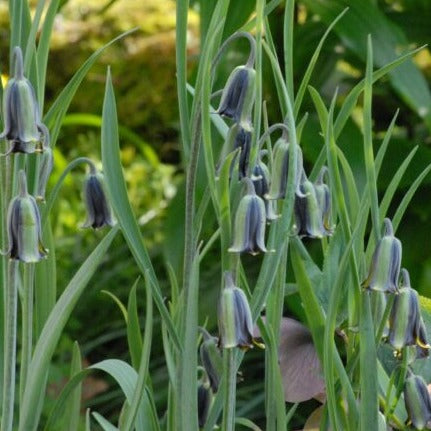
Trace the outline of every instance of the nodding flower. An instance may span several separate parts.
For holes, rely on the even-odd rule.
[[[103,227],[107,225],[112,226],[115,224],[105,189],[103,174],[99,172],[96,172],[95,168],[92,166],[84,184],[84,199],[87,212],[87,218],[82,227],[84,228],[91,227],[95,229]]]
[[[287,185],[289,165],[289,157],[290,145],[295,145],[296,157],[296,162],[295,189],[296,196],[304,196],[299,186],[300,186],[301,177],[303,169],[303,158],[301,148],[296,144],[289,144],[287,137],[287,132],[283,129],[283,134],[276,142],[273,149],[273,161],[270,185],[270,188],[268,192],[265,196],[267,200],[280,199],[285,198]]]
[[[431,398],[426,383],[422,377],[414,374],[409,369],[404,385],[404,401],[408,416],[408,424],[412,424],[415,429],[421,430],[425,429],[431,429]]]
[[[19,194],[10,202],[8,211],[7,220],[9,245],[8,252],[9,257],[26,263],[35,263],[46,257],[47,251],[44,247],[41,240],[41,222],[39,210],[35,198],[28,193],[25,172],[21,170],[19,173]]]
[[[299,237],[320,238],[332,235],[332,229],[327,229],[324,222],[324,211],[327,210],[326,205],[327,205],[325,196],[319,196],[316,190],[315,184],[308,180],[303,170],[300,186],[303,196],[295,195],[295,203],[294,207],[295,221],[295,232]]]
[[[202,371],[203,377],[199,380],[198,385],[198,399],[197,403],[198,407],[198,425],[200,429],[204,427],[206,423],[208,416],[209,410],[211,406],[213,399],[213,392],[210,385],[208,377],[203,369]]]
[[[253,169],[251,178],[257,195],[263,199],[265,204],[266,216],[267,221],[271,221],[276,219],[280,216],[276,214],[276,201],[266,199],[265,197],[269,191],[270,177],[269,170],[265,163],[261,160],[261,156],[264,151],[262,150],[259,155],[256,165]]]
[[[44,142],[49,140],[49,133],[47,128],[41,123],[38,105],[33,87],[29,80],[24,77],[22,53],[20,47],[15,47],[13,54],[14,59],[13,62],[14,66],[13,77],[10,78],[4,90],[3,99],[4,131],[0,134],[0,138],[6,138],[11,144],[11,146],[6,154],[15,153],[27,153],[42,152],[44,147]]]
[[[330,190],[328,186],[324,181],[324,177],[328,172],[328,168],[325,166],[323,166],[314,184],[314,188],[316,195],[322,214],[322,218],[324,229],[329,232],[333,232],[333,227],[331,224],[331,197]]]
[[[264,347],[253,338],[253,323],[249,304],[246,295],[239,287],[235,286],[231,272],[225,272],[225,284],[220,297],[218,311],[219,344],[221,348],[230,348],[239,347],[246,350],[254,345]]]
[[[247,122],[243,123],[234,123],[229,130],[226,141],[226,148],[225,152],[229,153],[238,149],[239,149],[239,155],[234,156],[234,162],[239,157],[238,164],[238,178],[240,180],[248,175],[248,170],[252,136],[252,129],[250,123]],[[233,162],[230,169],[233,170]],[[224,160],[224,155],[221,156]]]
[[[425,326],[421,315],[417,293],[410,285],[410,279],[408,271],[404,267],[401,271],[401,281],[398,293],[395,297],[389,320],[389,342],[395,349],[400,350],[406,346],[412,346],[416,345],[426,351],[431,347],[427,342],[427,338]]]
[[[369,272],[367,278],[361,285],[367,289],[393,293],[398,292],[398,279],[400,271],[402,252],[402,246],[400,241],[394,235],[392,224],[388,218],[384,218],[384,229],[383,236],[379,241],[374,252]]]
[[[241,66],[237,66],[231,73],[223,89],[220,104],[217,113],[233,120],[238,123],[246,121],[249,121],[255,100],[255,81],[256,73],[254,69],[246,64]]]
[[[210,335],[204,328],[199,328],[203,336],[203,340],[200,349],[200,356],[201,362],[208,376],[210,385],[213,392],[216,393],[218,389],[222,375],[223,369],[222,359],[220,351],[218,347],[218,342],[217,338]]]
[[[249,178],[245,178],[247,189],[246,195],[242,197],[236,212],[233,232],[234,238],[232,246],[227,251],[237,253],[247,252],[253,255],[267,251],[264,241],[266,220],[266,214],[264,201],[260,197],[256,195],[254,187],[252,182]]]

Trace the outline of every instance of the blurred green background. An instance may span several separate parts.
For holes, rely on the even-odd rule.
[[[46,98],[48,107],[77,69],[91,53],[120,33],[135,27],[137,31],[110,47],[87,76],[73,101],[57,144],[52,185],[70,160],[84,155],[100,161],[100,123],[106,67],[111,65],[121,129],[122,157],[130,198],[139,220],[158,274],[169,297],[165,257],[177,273],[181,274],[183,230],[183,172],[179,139],[175,68],[175,0],[65,0],[56,19],[48,67]],[[320,39],[330,23],[347,5],[350,9],[326,42],[311,82],[328,104],[338,86],[340,101],[365,74],[366,34],[372,33],[376,69],[406,51],[431,42],[431,6],[428,0],[303,0],[296,3],[293,58],[296,88]],[[408,187],[431,160],[431,54],[428,46],[394,73],[374,86],[373,111],[375,149],[378,145],[396,110],[400,109],[397,124],[379,180],[379,191],[382,195],[394,172],[416,144],[418,149],[394,202],[399,203]],[[96,278],[81,300],[68,325],[58,350],[51,378],[50,392],[54,398],[67,376],[72,342],[77,339],[88,364],[109,357],[128,358],[125,328],[118,306],[101,290],[109,290],[126,303],[129,291],[139,273],[122,239],[117,238]],[[84,170],[68,178],[56,208],[55,226],[58,285],[59,292],[104,233],[78,229],[85,217],[81,194]],[[413,287],[426,296],[431,296],[431,179],[429,175],[414,198],[397,234],[403,243],[403,265],[410,270]],[[338,142],[348,158],[359,184],[363,184],[364,174],[361,126],[361,100]],[[206,19],[217,0],[191,1],[188,45],[190,82],[194,81],[201,37],[205,35]],[[216,326],[213,310],[219,284],[219,255],[216,248],[204,261],[201,273],[202,302],[200,312],[201,323],[208,317],[210,328]],[[121,404],[118,394],[105,379],[95,377],[86,383],[88,406],[96,406],[103,415],[117,414]],[[311,99],[307,94],[302,114],[309,114],[301,143],[308,172],[322,145],[318,120]],[[151,364],[157,404],[162,414],[166,398],[166,374],[159,331],[156,327]],[[254,399],[259,404],[260,379],[252,386],[250,380],[259,375],[263,366],[263,353],[254,352],[247,355],[243,376],[250,381],[243,393],[239,387],[239,402]],[[255,3],[250,0],[232,0],[226,24],[225,37],[239,28],[252,16]],[[246,58],[248,45],[237,43],[227,54],[218,70],[215,89],[221,88],[230,70]],[[270,123],[282,121],[269,64],[264,56],[264,98],[267,103]],[[2,74],[7,76],[8,30],[8,1],[0,0],[0,61]],[[273,38],[282,59],[284,5],[278,5],[269,17]],[[300,314],[297,297],[292,296],[286,304],[289,316]],[[214,220],[209,213],[202,235],[206,240],[215,229]],[[244,261],[252,281],[257,265],[246,257]],[[140,307],[144,307],[141,284],[139,297]],[[215,136],[214,141],[220,149],[221,139]]]

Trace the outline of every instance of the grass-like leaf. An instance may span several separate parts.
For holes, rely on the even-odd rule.
[[[61,334],[77,302],[98,266],[102,261],[105,256],[108,249],[118,230],[114,228],[106,235],[82,265],[63,292],[50,314],[46,322],[36,345],[30,366],[31,373],[28,376],[20,412],[19,431],[31,431],[36,430],[38,425],[40,412],[38,407],[40,400],[40,395],[45,385],[49,364]]]
[[[123,234],[130,249],[141,271],[145,275],[148,270],[150,282],[146,287],[152,289],[152,296],[161,315],[166,324],[169,333],[177,348],[181,348],[180,341],[168,311],[165,305],[158,281],[140,232],[136,219],[134,215],[127,195],[127,191],[121,165],[120,156],[117,113],[116,109],[114,92],[111,79],[110,73],[108,70],[103,110],[102,135],[102,162],[108,191],[111,203],[116,215]]]

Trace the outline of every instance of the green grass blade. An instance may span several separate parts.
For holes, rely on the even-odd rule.
[[[286,0],[285,7],[284,21],[283,36],[284,60],[285,72],[285,79],[287,91],[289,97],[292,102],[294,99],[293,68],[293,36],[295,1],[293,0]]]
[[[136,292],[139,279],[134,284],[129,294],[128,304],[127,309],[127,314],[128,318],[127,323],[127,335],[129,350],[133,367],[137,370],[139,366],[139,361],[141,356],[142,348],[142,337],[140,328],[137,304]]]
[[[374,156],[372,138],[372,78],[373,50],[371,36],[369,36],[367,46],[367,60],[364,93],[364,107],[363,111],[364,137],[364,155],[368,192],[370,196],[372,226],[372,230],[376,242],[379,240],[381,227],[380,225],[378,197],[377,190],[376,175],[374,163]]]
[[[40,394],[44,387],[45,377],[48,371],[50,361],[65,325],[77,302],[98,266],[102,262],[111,243],[117,233],[118,229],[114,228],[106,235],[78,270],[55,305],[48,318],[35,347],[34,352],[30,366],[31,372],[28,376],[20,412],[19,431],[29,431],[36,430],[39,422],[39,416],[37,407],[40,399]]]
[[[120,431],[133,431],[139,408],[141,404],[145,391],[145,384],[148,373],[152,339],[153,325],[153,303],[151,295],[151,290],[148,286],[150,282],[146,276],[146,282],[147,286],[146,290],[146,312],[145,329],[144,342],[140,353],[140,357],[137,381],[130,402],[130,407],[126,412],[123,423],[120,427]],[[142,423],[138,423],[137,429],[140,431],[145,431],[146,429]]]
[[[104,431],[118,431],[118,428],[114,426],[106,419],[100,414],[96,412],[93,412],[92,414],[103,430]]]
[[[139,148],[145,158],[154,168],[158,168],[160,164],[160,160],[157,154],[151,146],[146,142],[139,135],[129,128],[119,125],[118,130],[120,138],[124,138]],[[102,117],[100,116],[87,113],[72,113],[65,116],[62,123],[62,127],[67,126],[71,126],[82,125],[94,127],[100,129],[102,125]]]
[[[377,355],[375,343],[375,335],[371,311],[369,292],[362,292],[361,298],[360,317],[360,329],[359,333],[360,345],[360,384],[361,390],[360,413],[360,431],[378,431],[378,409],[379,405],[378,401],[377,384]]]
[[[38,69],[38,76],[37,97],[40,108],[40,112],[43,112],[44,102],[44,92],[46,81],[46,74],[50,43],[51,35],[56,15],[60,4],[60,0],[51,0],[48,7],[42,27],[40,34],[39,41],[36,53],[37,58],[36,62]]]
[[[334,134],[336,138],[339,136],[353,110],[356,105],[357,99],[365,87],[365,79],[359,82],[349,93],[345,99],[336,119],[334,126]],[[373,72],[372,77],[372,83],[374,83],[420,51],[425,47],[420,47],[420,48],[413,50],[388,63],[379,69]]]
[[[103,108],[102,139],[102,162],[108,191],[110,200],[123,234],[130,249],[141,271],[145,275],[148,270],[151,282],[147,288],[152,288],[152,295],[159,311],[164,321],[176,347],[180,349],[180,342],[171,318],[165,305],[158,281],[140,232],[136,219],[134,215],[127,195],[127,191],[121,165],[118,131],[118,124],[114,92],[109,70],[108,70]]]
[[[385,218],[393,197],[398,187],[401,180],[417,150],[419,146],[415,146],[411,151],[407,157],[400,166],[393,177],[386,189],[386,191],[380,205],[380,219],[381,221]]]
[[[66,408],[64,426],[69,431],[78,431],[79,423],[81,402],[82,390],[82,385],[80,382],[74,389],[71,395],[71,398]],[[81,357],[81,353],[77,342],[75,342],[73,346],[71,366],[70,376],[72,377],[76,374],[82,371]]]
[[[294,107],[294,111],[295,119],[298,115],[300,110],[304,95],[308,85],[318,59],[322,48],[328,36],[333,28],[348,10],[346,7],[333,21],[327,29],[322,37],[319,42],[308,65],[303,77],[297,93],[295,99]]]
[[[398,207],[392,220],[394,231],[396,231],[403,216],[414,194],[422,182],[431,170],[431,165],[428,165],[420,174],[409,188]]]
[[[108,47],[114,43],[135,31],[136,30],[130,30],[119,35],[93,53],[83,64],[74,75],[69,82],[63,89],[50,108],[44,118],[45,123],[51,132],[51,145],[54,146],[64,117],[75,94],[79,86],[87,73],[95,62]]]

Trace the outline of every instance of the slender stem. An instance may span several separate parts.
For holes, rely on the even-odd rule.
[[[15,387],[16,342],[17,322],[17,280],[18,260],[10,260],[8,271],[8,282],[6,286],[7,291],[6,304],[6,317],[5,321],[6,325],[5,335],[4,366],[3,392],[1,425],[0,429],[3,431],[12,431],[14,407]]]
[[[33,339],[33,319],[34,297],[34,280],[35,266],[33,263],[29,263],[23,266],[23,290],[22,313],[22,348],[21,355],[20,378],[20,400],[22,400],[32,354]]]
[[[222,431],[234,431],[235,427],[235,414],[236,392],[236,374],[237,370],[236,365],[235,353],[234,349],[226,349],[224,352],[225,387],[224,405],[223,414],[223,422]]]
[[[89,165],[91,171],[94,172],[95,170],[95,166],[92,160],[85,157],[81,157],[76,159],[69,163],[69,164],[64,170],[53,189],[43,209],[42,217],[43,221],[43,229],[48,222],[48,216],[52,208],[54,202],[62,186],[65,179],[69,172],[77,166],[84,163]]]

